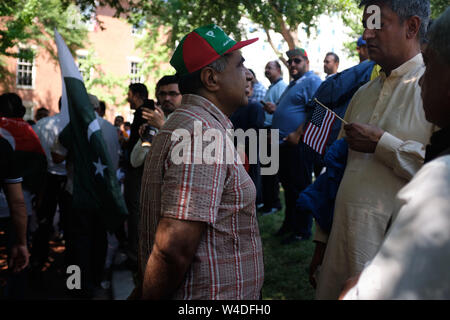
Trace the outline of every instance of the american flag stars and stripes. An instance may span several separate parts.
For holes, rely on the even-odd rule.
[[[304,133],[303,138],[303,142],[307,145],[314,149],[317,153],[323,154],[333,125],[335,121],[336,117],[335,113],[328,110],[316,103],[315,102],[315,107],[311,121],[308,124]]]

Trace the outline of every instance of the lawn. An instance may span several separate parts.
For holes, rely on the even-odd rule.
[[[314,249],[314,245],[312,240],[298,242],[287,245],[281,245],[280,242],[283,238],[274,236],[280,227],[284,219],[284,211],[282,210],[274,214],[262,217],[258,215],[258,220],[263,247],[265,278],[263,288],[263,299],[274,300],[309,300],[314,299],[314,290],[309,283],[308,276],[308,268]],[[281,192],[280,197],[284,200]]]

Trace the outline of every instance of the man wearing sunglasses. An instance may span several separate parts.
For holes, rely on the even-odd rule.
[[[288,67],[292,81],[283,93],[277,104],[266,102],[264,108],[268,113],[273,114],[272,129],[279,129],[280,156],[279,177],[284,189],[286,206],[285,215],[285,219],[281,228],[276,235],[289,235],[282,243],[288,243],[304,239],[308,239],[311,235],[312,218],[310,214],[294,219],[296,198],[301,191],[311,184],[313,160],[313,155],[303,143],[292,145],[285,141],[289,134],[297,130],[297,128],[305,122],[307,116],[306,103],[311,99],[321,83],[321,79],[309,69],[309,61],[308,56],[305,50],[300,48],[296,48],[287,52],[288,59]]]

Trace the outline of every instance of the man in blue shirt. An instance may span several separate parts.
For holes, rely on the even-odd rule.
[[[273,113],[272,128],[279,130],[280,155],[279,177],[284,189],[286,206],[285,213],[285,219],[281,228],[276,235],[281,235],[292,233],[282,242],[287,243],[304,239],[308,239],[311,235],[312,217],[310,214],[301,215],[297,218],[295,214],[296,202],[299,193],[311,183],[314,154],[301,142],[296,145],[292,145],[285,142],[285,138],[292,132],[296,131],[299,126],[305,123],[307,116],[307,110],[306,105],[321,84],[321,79],[309,69],[309,61],[307,53],[304,49],[296,48],[285,53],[289,57],[288,64],[290,74],[293,79],[285,91],[276,105],[269,102],[265,103],[265,110],[270,113]]]
[[[281,66],[278,61],[274,60],[275,61],[270,61],[266,64],[265,71],[265,75],[271,83],[266,93],[264,98],[264,102],[271,102],[275,104],[277,103],[288,85],[283,81],[282,74]],[[271,114],[266,111],[265,114],[265,119],[264,126],[269,129],[272,125],[272,120],[273,114]]]
[[[262,175],[262,196],[264,205],[261,209],[261,214],[265,215],[274,213],[281,209],[281,203],[279,197],[279,183],[278,174],[272,175]],[[276,60],[267,62],[265,69],[265,75],[271,83],[264,98],[264,102],[268,102],[277,103],[287,86],[282,77],[282,72],[280,63]],[[273,115],[265,111],[264,129],[271,129],[272,125],[272,119]],[[268,135],[267,143],[271,145],[271,136]],[[270,152],[271,148],[268,148],[268,156],[271,156]],[[270,166],[269,165],[261,165],[263,166]]]

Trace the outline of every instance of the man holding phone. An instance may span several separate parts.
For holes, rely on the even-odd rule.
[[[142,107],[142,118],[148,121],[146,123],[142,124],[139,130],[140,139],[136,144],[133,149],[130,157],[130,161],[133,167],[138,167],[142,165],[149,150],[154,135],[161,129],[165,122],[170,116],[181,104],[182,95],[181,94],[178,87],[179,78],[175,75],[170,75],[161,77],[156,86],[156,95],[157,101],[156,106],[153,100],[147,100]]]

